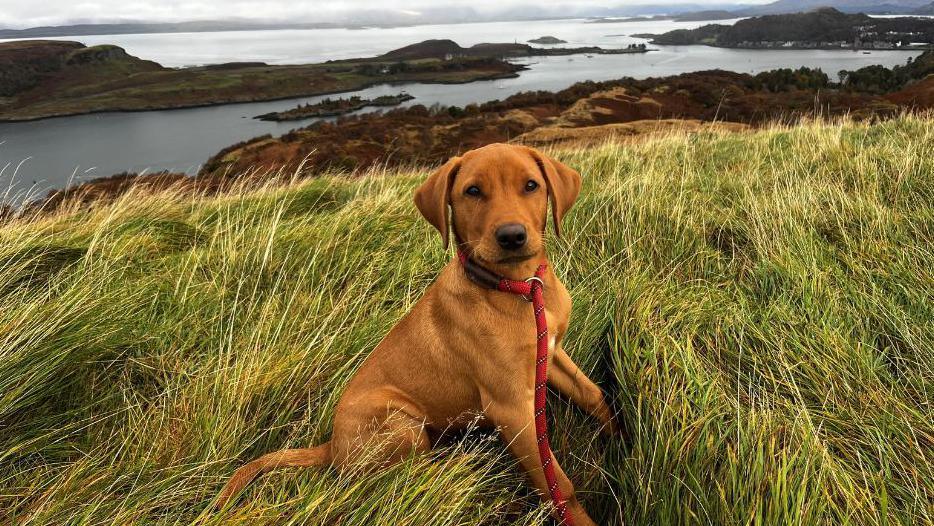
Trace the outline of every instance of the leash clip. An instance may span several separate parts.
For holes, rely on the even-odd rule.
[[[540,288],[544,289],[544,283],[542,279],[537,276],[531,276],[523,281],[530,284],[530,295],[522,295],[523,298],[530,302],[534,301],[531,297],[531,289],[533,282],[537,282]]]

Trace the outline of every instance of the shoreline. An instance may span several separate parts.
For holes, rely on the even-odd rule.
[[[758,47],[726,46],[702,43],[690,44],[669,44],[650,41],[652,45],[671,47],[681,47],[698,46],[722,49],[757,51],[838,51],[867,52],[900,52],[925,51],[934,50],[934,45],[913,47],[883,48],[863,48],[853,49],[849,47],[823,46],[814,47],[802,46]]]
[[[237,100],[179,105],[175,106],[155,108],[116,108],[73,112],[14,119],[0,117],[0,123],[23,123],[54,119],[112,113],[139,113],[183,110],[242,104],[251,104],[263,102],[273,102],[302,99],[311,97],[351,93],[382,85],[390,86],[412,84],[427,84],[450,85],[468,84],[475,82],[515,78],[520,77],[519,72],[530,69],[525,65],[514,64],[518,69],[510,73],[501,73],[481,76],[468,80],[461,81],[445,80],[415,80],[381,81],[370,82],[353,88],[311,92],[306,94],[244,100]]]

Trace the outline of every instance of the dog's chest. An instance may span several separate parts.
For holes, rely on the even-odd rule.
[[[488,310],[483,317],[478,319],[478,326],[474,327],[477,344],[488,349],[494,349],[508,355],[517,354],[525,355],[530,352],[534,354],[537,345],[539,332],[532,303],[520,300],[513,297],[505,297],[512,302]],[[546,302],[545,313],[548,347],[549,352],[553,352],[567,328],[568,323],[569,309],[562,308],[563,304],[551,306]]]

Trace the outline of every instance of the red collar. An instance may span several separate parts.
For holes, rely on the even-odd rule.
[[[468,277],[474,283],[486,288],[523,296],[530,301],[535,283],[540,287],[545,286],[542,280],[548,264],[543,263],[539,265],[533,276],[523,280],[513,280],[500,275],[482,266],[475,261],[463,250],[459,248],[457,252],[458,258]]]

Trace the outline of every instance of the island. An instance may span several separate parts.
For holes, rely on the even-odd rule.
[[[567,41],[557,38],[553,36],[543,36],[538,38],[526,41],[529,43],[535,44],[550,45],[560,44],[567,43]]]
[[[31,40],[0,43],[0,121],[22,121],[61,116],[113,111],[147,111],[296,98],[360,90],[377,84],[412,82],[439,83],[458,83],[516,77],[526,66],[510,62],[508,58],[551,55],[639,53],[649,51],[644,48],[603,49],[599,47],[561,48],[542,48],[516,43],[484,43],[465,48],[450,40],[430,40],[397,49],[376,57],[328,61],[323,63],[300,65],[270,65],[254,62],[243,62],[171,69],[133,56],[120,47],[109,45],[88,46],[68,41]]]
[[[438,58],[448,60],[469,57],[494,57],[502,59],[541,56],[559,56],[581,54],[616,54],[639,53],[651,51],[650,49],[631,45],[624,48],[602,48],[598,46],[572,47],[563,48],[559,47],[542,48],[518,43],[483,43],[464,48],[450,40],[427,40],[422,42],[394,50],[381,57],[411,60]]]
[[[753,49],[903,49],[907,50],[928,49],[934,42],[934,19],[914,17],[876,18],[861,13],[847,14],[833,8],[821,8],[811,12],[776,15],[769,15],[741,20],[732,25],[709,24],[696,29],[679,29],[659,35],[638,35],[644,38],[652,38],[652,44],[663,45],[705,45],[719,47]]]
[[[340,98],[334,99],[326,98],[314,104],[304,104],[283,112],[273,112],[253,117],[261,120],[278,122],[299,120],[311,118],[333,117],[349,113],[368,107],[388,107],[395,106],[416,98],[404,92],[396,95],[384,95],[371,99],[365,99],[359,96],[354,96],[347,98]]]

